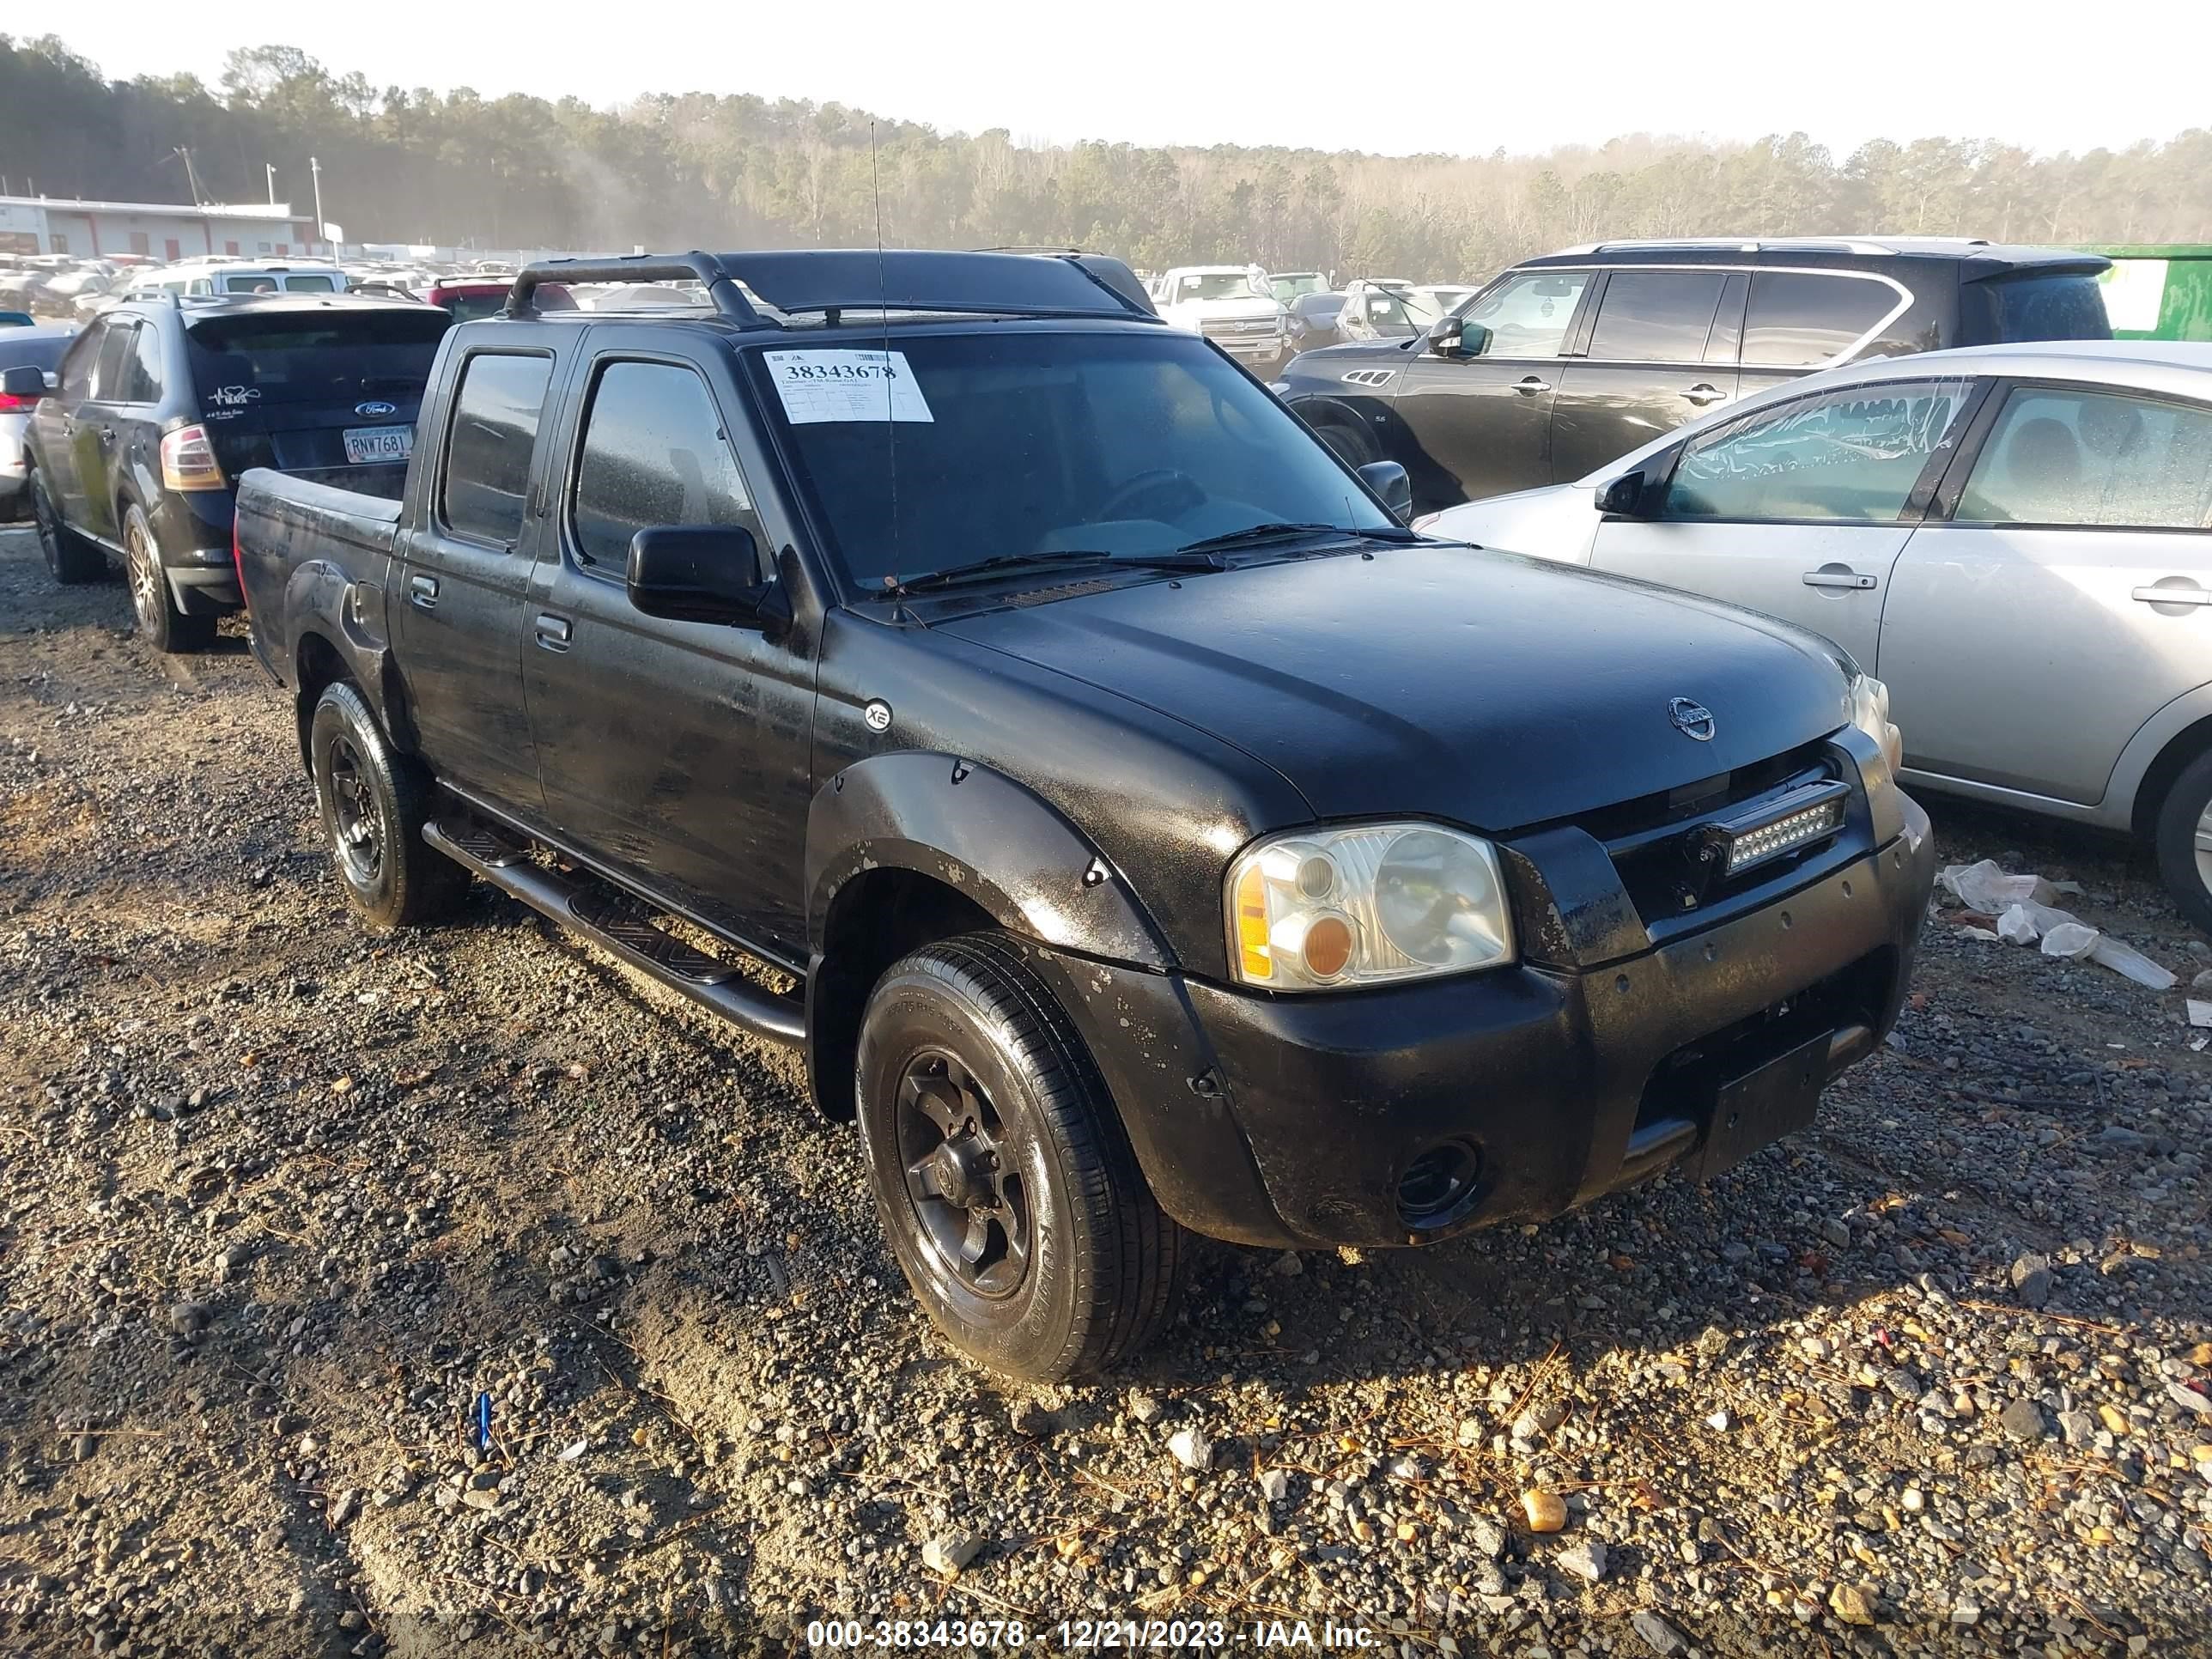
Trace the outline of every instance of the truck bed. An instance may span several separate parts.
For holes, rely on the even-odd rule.
[[[318,616],[380,645],[384,622],[381,600],[401,511],[400,498],[264,469],[252,469],[240,477],[236,492],[235,545],[255,655],[287,686],[294,683],[297,636],[303,622]],[[375,594],[374,616],[366,614],[359,595]],[[389,481],[376,479],[375,487],[390,488]]]

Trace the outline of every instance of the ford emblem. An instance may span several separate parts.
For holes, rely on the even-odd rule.
[[[354,413],[361,416],[369,418],[382,418],[390,416],[397,413],[397,405],[390,402],[373,400],[356,404]]]
[[[1685,735],[1696,741],[1709,742],[1713,738],[1717,726],[1714,715],[1702,705],[1690,699],[1678,696],[1669,700],[1669,714],[1672,724]]]

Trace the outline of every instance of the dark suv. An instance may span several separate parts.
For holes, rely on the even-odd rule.
[[[425,305],[337,297],[182,299],[165,296],[113,307],[88,325],[46,385],[27,432],[32,507],[49,568],[64,584],[94,580],[112,558],[125,569],[138,627],[163,651],[200,649],[210,640],[216,619],[240,604],[232,553],[233,480],[248,467],[263,466],[343,481],[368,493],[398,493],[424,380],[451,315]]]
[[[1974,344],[2112,337],[2097,277],[2110,261],[2076,251],[2006,247],[1960,239],[1879,239],[1606,242],[1532,259],[1508,270],[1421,337],[1341,345],[1294,358],[1277,390],[1352,465],[1392,458],[1407,465],[1419,512],[1520,489],[1574,480],[1715,405],[1841,362]]]

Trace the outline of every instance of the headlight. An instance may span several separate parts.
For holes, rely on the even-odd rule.
[[[1423,823],[1397,823],[1292,832],[1257,842],[1232,861],[1227,880],[1229,955],[1233,976],[1242,982],[1283,992],[1341,988],[1458,973],[1510,962],[1514,955],[1511,926],[1495,848],[1480,838]]]
[[[1884,754],[1893,776],[1902,765],[1902,741],[1899,728],[1889,720],[1890,697],[1885,683],[1863,672],[1850,686],[1844,697],[1846,720],[1872,738]]]

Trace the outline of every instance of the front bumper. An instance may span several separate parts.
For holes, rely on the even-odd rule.
[[[1729,1136],[1713,1121],[1725,1086],[1771,1062],[1805,1067],[1821,1083],[1872,1050],[1895,1020],[1935,872],[1927,815],[1899,794],[1899,830],[1883,843],[1749,909],[1636,952],[1563,966],[1533,963],[1395,989],[1328,996],[1275,997],[1088,962],[1060,963],[1062,994],[1089,1039],[1156,1196],[1181,1223],[1212,1236],[1269,1247],[1425,1243],[1480,1226],[1549,1218],[1705,1152],[1718,1139],[1763,1141],[1756,1123]],[[1402,1188],[1419,1159],[1449,1148],[1470,1182],[1446,1212],[1409,1211]]]

